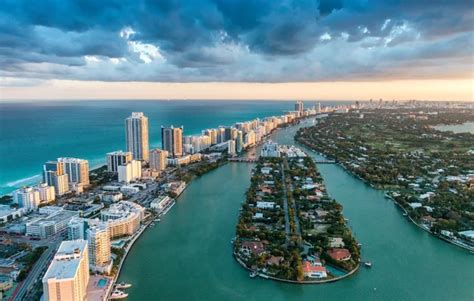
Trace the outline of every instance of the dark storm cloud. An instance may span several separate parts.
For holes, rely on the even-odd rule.
[[[257,0],[196,0],[190,1],[168,0],[125,0],[57,1],[3,0],[0,9],[0,63],[3,76],[18,77],[58,78],[65,76],[72,79],[199,81],[215,80],[232,81],[244,80],[259,81],[316,80],[332,79],[335,75],[350,79],[361,74],[390,72],[390,66],[407,61],[430,59],[434,56],[442,57],[438,65],[450,66],[450,61],[469,56],[473,49],[474,10],[472,1],[450,0],[413,1],[405,0],[370,1],[366,0],[293,0],[279,1]],[[341,47],[347,47],[346,56],[332,55],[342,51]],[[127,37],[119,34],[126,28],[131,29]],[[300,73],[289,75],[288,70]]]

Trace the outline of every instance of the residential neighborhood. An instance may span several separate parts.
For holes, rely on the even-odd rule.
[[[264,278],[272,278],[277,280],[315,283],[335,280],[354,272],[359,266],[359,247],[345,221],[342,214],[342,206],[328,196],[326,189],[313,161],[301,149],[294,147],[278,146],[278,150],[269,151],[270,147],[265,147],[251,177],[251,184],[242,207],[237,229],[237,236],[234,242],[234,255],[242,265]]]

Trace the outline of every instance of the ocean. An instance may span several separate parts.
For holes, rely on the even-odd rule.
[[[63,157],[76,157],[89,160],[91,168],[104,164],[106,153],[120,149],[125,150],[125,137],[124,120],[134,111],[143,112],[149,119],[149,131],[150,147],[161,147],[161,126],[184,126],[184,135],[199,134],[203,129],[225,125],[230,125],[236,122],[276,115],[294,109],[294,101],[250,101],[208,100],[175,100],[171,101],[159,100],[81,101],[62,101],[0,102],[0,195],[8,193],[19,187],[33,184],[41,180],[42,165],[45,161]],[[334,101],[332,102],[321,102],[322,105],[351,104],[351,101]],[[305,107],[312,106],[317,103],[307,101]]]

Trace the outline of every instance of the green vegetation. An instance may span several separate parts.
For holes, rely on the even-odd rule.
[[[13,200],[12,196],[8,195],[5,195],[0,197],[0,205],[10,205]]]
[[[339,242],[338,247],[343,248],[347,244],[346,252],[350,252],[349,258],[342,260],[334,260],[332,264],[348,271],[358,266],[359,260],[359,248],[346,224],[342,215],[342,207],[327,196],[321,177],[317,171],[314,163],[309,157],[301,158],[283,158],[261,158],[254,169],[250,187],[247,192],[236,229],[237,236],[234,245],[234,255],[248,267],[277,278],[298,281],[316,280],[305,276],[304,263],[326,267],[325,254],[334,248],[330,241],[338,235]],[[329,273],[319,279],[329,279],[335,277]],[[325,215],[318,217],[318,212]],[[316,230],[320,225],[322,229]]]
[[[221,166],[227,162],[226,157],[224,157],[219,160],[210,162],[208,159],[204,159],[198,162],[190,164],[186,166],[182,167],[178,167],[175,175],[177,180],[186,181],[184,182],[189,183],[193,178],[201,176],[204,174]]]
[[[18,262],[22,264],[24,268],[21,271],[18,277],[17,281],[19,282],[25,279],[27,275],[35,263],[41,256],[43,253],[48,247],[44,246],[40,247],[38,247],[34,249],[29,253],[18,260]]]
[[[432,127],[439,124],[457,124],[474,120],[474,112],[467,110],[427,110],[423,111],[404,109],[395,110],[379,109],[346,114],[334,114],[322,120],[316,126],[302,129],[295,135],[298,141],[336,160],[348,170],[375,187],[387,190],[389,196],[401,205],[416,222],[436,233],[442,230],[455,231],[474,229],[474,135],[469,133],[439,132]]]

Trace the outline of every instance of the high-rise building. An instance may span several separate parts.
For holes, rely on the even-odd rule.
[[[217,130],[217,143],[221,143],[226,141],[225,138],[225,128],[223,127],[219,127]]]
[[[302,101],[297,101],[295,104],[295,111],[299,112],[303,112],[304,110],[304,105]]]
[[[256,142],[256,133],[252,130],[251,129],[244,137],[244,145],[247,146],[251,146],[255,144]]]
[[[97,221],[99,222],[92,223],[87,231],[87,237],[89,249],[89,258],[91,269],[97,271],[106,273],[110,272],[111,264],[111,246],[109,229],[107,223]]]
[[[58,195],[60,196],[65,194],[66,193],[70,192],[70,188],[69,183],[68,176],[67,174],[63,174],[61,175],[57,175],[53,177],[53,184],[55,191],[56,195]]]
[[[43,182],[50,186],[54,186],[55,194],[60,196],[68,192],[69,192],[69,184],[68,175],[64,171],[63,164],[57,161],[47,161],[43,166]]]
[[[214,145],[218,143],[217,140],[217,130],[215,129],[206,129],[203,134],[210,137],[211,143],[211,145]]]
[[[231,155],[235,155],[236,153],[236,142],[233,140],[229,140],[228,143],[228,154]]]
[[[83,187],[87,187],[90,184],[89,179],[89,164],[88,160],[81,159],[75,158],[58,158],[58,164],[62,164],[62,168],[65,174],[67,174],[69,183],[74,183],[82,185]]]
[[[237,132],[236,143],[236,151],[237,153],[241,153],[243,149],[243,135],[242,131],[238,130]]]
[[[126,119],[126,141],[127,151],[132,153],[133,160],[148,161],[149,156],[148,118],[141,112],[133,112],[131,116]]]
[[[74,191],[81,192],[83,188],[89,186],[89,164],[87,160],[75,158],[58,158],[57,161],[49,161],[44,164],[43,169],[43,181],[50,186],[54,186],[55,194],[60,196],[72,190]]]
[[[145,212],[145,208],[138,204],[132,202],[126,201],[120,201],[120,202],[110,205],[110,207],[101,211],[101,221],[107,222],[109,228],[110,234],[111,239],[122,236],[127,235],[131,235],[135,233],[140,227],[141,221],[143,220]]]
[[[16,204],[21,208],[25,208],[28,210],[33,210],[37,208],[40,203],[40,193],[36,190],[30,187],[23,187],[13,192],[13,199]]]
[[[167,151],[172,157],[179,157],[183,155],[183,127],[174,127],[172,126],[168,128],[163,127],[161,128],[162,140],[162,149]]]
[[[150,167],[152,170],[159,171],[166,169],[167,163],[168,152],[164,150],[158,149],[154,149],[150,151]]]
[[[118,166],[118,181],[121,182],[129,183],[136,180],[141,178],[141,162],[136,160],[133,160],[123,165]]]
[[[61,301],[65,300],[72,301],[82,301],[86,299],[87,286],[89,279],[89,268],[88,245],[86,240],[75,240],[73,241],[63,241],[60,246],[48,268],[42,280],[44,296],[44,300],[49,301]]]
[[[225,127],[224,130],[224,138],[225,140],[223,141],[227,141],[232,139],[232,128],[230,127]]]
[[[129,162],[133,159],[132,153],[130,152],[124,152],[121,150],[117,151],[113,152],[107,153],[107,168],[108,172],[118,173],[118,166],[123,165],[124,165]]]

